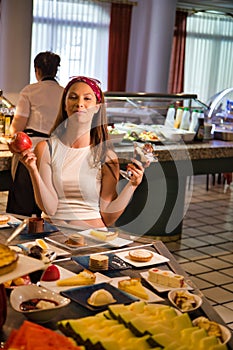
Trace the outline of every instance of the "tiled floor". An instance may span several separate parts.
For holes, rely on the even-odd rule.
[[[190,200],[190,204],[186,213],[183,224],[183,231],[181,239],[172,241],[165,243],[185,270],[192,278],[195,283],[208,299],[213,306],[232,330],[233,328],[233,186],[229,188],[225,188],[222,184],[215,184],[215,186],[210,186],[209,191],[206,191],[206,176],[194,176],[191,180],[191,186],[187,186],[187,201]],[[7,196],[7,192],[0,192],[0,211],[4,211]]]
[[[192,179],[192,187],[187,186],[187,192],[186,197],[192,200],[184,217],[183,226],[183,230],[181,239],[165,243],[168,248],[173,254],[198,287],[208,299],[218,313],[231,329],[233,329],[233,186],[227,187],[222,184],[217,184],[209,186],[209,191],[206,191],[206,176],[194,176]]]

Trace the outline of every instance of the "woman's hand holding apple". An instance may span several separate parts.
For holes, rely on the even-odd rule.
[[[13,137],[10,143],[9,144],[9,148],[11,152],[16,153],[20,153],[31,148],[32,146],[32,142],[30,138],[26,133],[22,132],[17,132]]]
[[[32,142],[30,138],[26,133],[22,132],[17,132],[14,136],[9,144],[9,148],[12,153],[17,153],[19,156],[19,160],[26,166],[29,171],[32,170],[36,168],[36,161],[37,159],[34,153],[30,150],[32,146]]]
[[[19,159],[25,166],[28,170],[29,172],[35,170],[33,169],[37,169],[37,163],[36,165],[37,158],[34,152],[33,152],[28,149],[20,153]]]

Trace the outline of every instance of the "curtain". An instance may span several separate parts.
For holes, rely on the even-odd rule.
[[[133,5],[112,3],[109,39],[108,67],[108,91],[125,91],[126,85],[127,70],[127,66],[129,43],[130,31],[132,8]]]
[[[184,76],[185,54],[186,32],[186,22],[188,13],[183,11],[177,11],[176,14],[174,34],[173,41],[171,58],[170,67],[169,77],[168,90],[169,93],[182,93],[184,90]]]
[[[102,83],[103,91],[107,88],[109,31],[111,4],[108,2],[98,2],[90,0],[33,0],[33,21],[32,38],[31,61],[31,82],[35,82],[35,77],[33,61],[35,57],[39,52],[49,50],[61,55],[61,65],[58,74],[58,80],[62,85],[66,85],[70,77],[76,75],[85,75],[99,79]]]
[[[233,44],[233,18],[229,16],[221,14],[199,13],[187,17],[187,32],[185,58],[184,92],[188,93],[196,93],[201,101],[207,103],[211,96],[215,95],[216,93],[233,86],[233,66],[232,62]]]

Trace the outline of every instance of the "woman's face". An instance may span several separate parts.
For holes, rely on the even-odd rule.
[[[75,113],[85,114],[89,109],[93,110],[93,113],[96,113],[98,109],[96,99],[96,97],[93,91],[89,85],[83,82],[77,82],[72,85],[68,91],[65,101],[65,109],[67,113],[68,117],[69,117]]]

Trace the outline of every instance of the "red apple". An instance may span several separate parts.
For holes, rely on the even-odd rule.
[[[53,265],[48,266],[47,268],[42,275],[41,278],[42,281],[55,281],[59,279],[60,277],[60,272],[57,266]]]
[[[22,132],[17,132],[12,139],[10,143],[10,149],[14,152],[16,153],[20,153],[32,147],[32,142],[30,138],[26,133]]]

